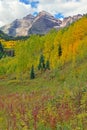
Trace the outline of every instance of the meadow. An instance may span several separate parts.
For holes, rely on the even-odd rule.
[[[87,65],[86,61],[85,60],[82,64],[79,64],[79,67],[72,68],[73,70],[72,72],[71,69],[71,65],[64,66],[64,68],[52,71],[51,70],[47,70],[47,71],[38,75],[36,79],[30,80],[28,76],[28,74],[25,79],[24,77],[23,79],[25,80],[18,79],[14,79],[12,76],[10,79],[9,75],[5,77],[1,77],[0,82],[0,130],[86,130],[87,128],[87,73],[86,69]]]

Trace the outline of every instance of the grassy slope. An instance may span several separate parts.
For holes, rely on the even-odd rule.
[[[48,70],[41,74],[41,73],[38,75],[37,76],[34,80],[30,80],[28,76],[30,75],[28,74],[25,76],[21,78],[23,79],[15,79],[13,75],[13,78],[12,76],[10,77],[8,76],[2,80],[3,77],[1,75],[0,80],[0,92],[1,96],[3,94],[7,94],[17,92],[28,92],[37,90],[42,89],[52,89],[52,91],[59,88],[64,87],[66,87],[72,89],[75,87],[80,87],[84,85],[85,87],[87,80],[87,64],[86,59],[87,61],[86,57],[85,59],[81,61],[74,66],[71,64],[65,64],[62,68],[58,69],[51,71],[53,70]]]
[[[32,123],[34,118],[31,111],[33,111],[39,107],[38,109],[39,109],[38,115],[40,119],[37,120],[37,127],[39,127],[35,130],[60,130],[62,129],[73,130],[81,129],[79,130],[85,130],[87,129],[86,122],[87,124],[86,115],[87,105],[84,110],[84,104],[85,103],[86,106],[87,97],[87,63],[85,58],[84,60],[79,62],[78,64],[74,66],[71,64],[67,64],[61,68],[53,71],[47,71],[41,74],[37,75],[37,78],[33,80],[29,80],[28,74],[25,79],[24,76],[22,80],[16,79],[13,78],[15,77],[7,77],[2,80],[1,78],[0,81],[0,124],[1,130],[6,130],[8,126],[10,130],[14,130],[12,129],[20,130],[18,129],[25,130],[29,130],[29,121],[30,123],[30,130],[34,128],[35,129],[35,127]],[[25,112],[26,110],[25,115],[28,121],[28,124],[25,123],[25,119],[22,119],[22,111],[24,110]],[[44,110],[43,111],[45,110],[45,117],[43,117],[44,113],[42,113],[42,117],[40,111]],[[57,109],[61,112],[63,117],[55,110]],[[21,105],[23,109],[20,114],[20,111],[19,112]],[[66,108],[64,104],[68,103],[68,108]],[[57,122],[51,121],[54,117]],[[47,120],[45,124],[41,122],[43,121]],[[16,116],[17,120],[15,121],[14,116]],[[51,120],[50,114],[51,112],[52,118],[52,119]],[[30,116],[31,120],[31,122],[28,118]],[[83,101],[83,104],[78,103]],[[14,126],[14,121],[17,124],[15,125]],[[1,103],[1,101],[4,105],[4,107]],[[58,107],[57,104],[61,104]],[[57,118],[59,115],[60,115],[60,118]],[[11,124],[8,124],[10,120]],[[69,116],[67,113],[68,110]],[[29,104],[29,106],[26,105]],[[47,119],[50,118],[50,120]],[[63,105],[62,107],[60,106]],[[2,110],[3,107],[4,109]],[[68,115],[69,117],[66,116]]]

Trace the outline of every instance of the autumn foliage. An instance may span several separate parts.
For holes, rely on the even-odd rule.
[[[27,40],[11,41],[5,41],[1,39],[1,43],[2,43],[5,49],[14,49],[15,53],[14,57],[7,56],[0,59],[0,89],[1,93],[0,98],[0,129],[3,130],[87,130],[87,61],[87,16],[82,16],[84,17],[67,27],[59,30],[52,30],[47,34],[43,36],[35,35],[31,35]],[[2,93],[5,87],[6,92]],[[24,92],[25,88],[27,90]],[[31,91],[29,92],[29,88]],[[5,85],[6,82],[6,87]],[[24,84],[24,89],[23,87]],[[21,90],[20,88],[21,85]]]

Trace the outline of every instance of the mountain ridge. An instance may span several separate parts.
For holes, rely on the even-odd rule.
[[[17,36],[27,36],[33,34],[45,34],[51,30],[53,28],[59,29],[67,26],[79,19],[82,18],[82,15],[80,14],[72,16],[66,17],[62,20],[56,18],[52,15],[49,13],[45,11],[41,11],[36,17],[30,14],[26,16],[21,19],[17,19],[15,20],[10,24],[4,26],[0,28],[2,31],[10,36],[16,37]]]

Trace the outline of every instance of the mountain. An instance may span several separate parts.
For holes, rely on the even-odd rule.
[[[56,26],[60,26],[62,22],[62,21],[55,18],[50,14],[47,12],[44,11],[40,12],[34,20],[32,24],[31,28],[30,28],[28,33],[31,34],[43,34],[47,33],[50,29]]]
[[[63,27],[68,26],[68,25],[82,17],[82,15],[76,15],[72,17],[71,16],[63,19],[62,21],[58,19],[57,19],[49,13],[45,11],[40,12],[35,18],[34,16],[30,14],[25,17],[22,19],[17,19],[10,24],[7,25],[2,27],[1,28],[2,31],[10,36],[27,36],[31,34],[46,34],[50,29],[55,28],[59,29]]]
[[[33,16],[30,14],[28,15],[22,19],[17,19],[10,24],[2,27],[1,30],[10,36],[27,36],[28,35],[28,31],[33,21],[34,17],[35,16]]]
[[[81,18],[82,18],[82,15],[80,14],[76,15],[72,16],[74,17],[68,16],[70,17],[65,17],[62,22],[61,27],[63,27],[67,26]]]

